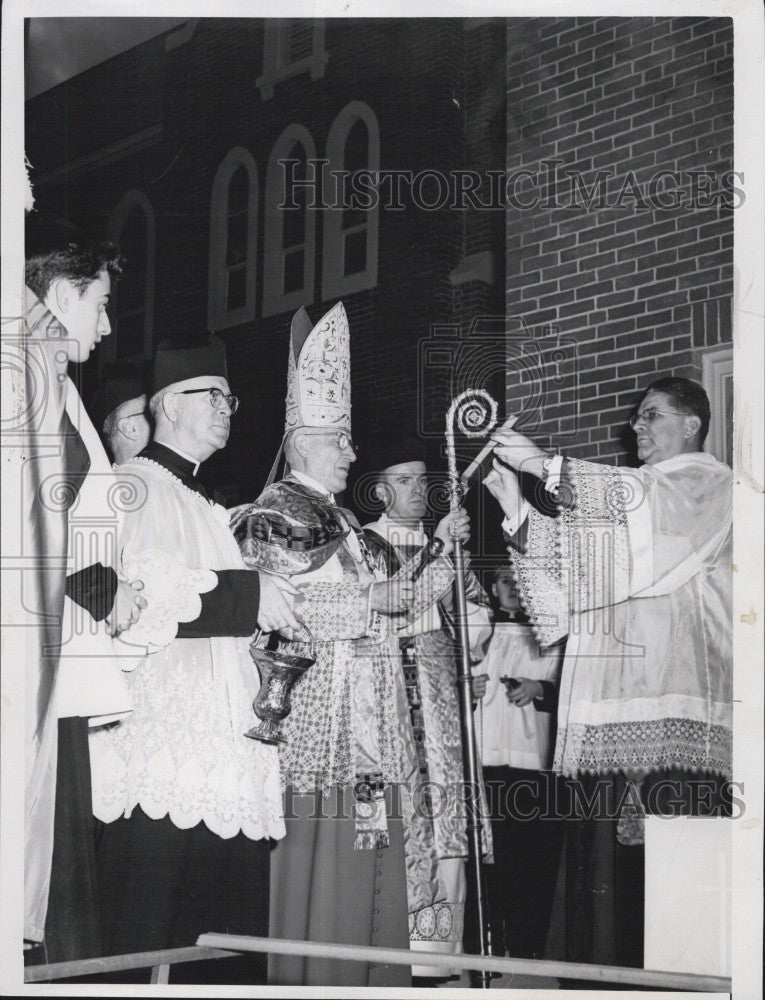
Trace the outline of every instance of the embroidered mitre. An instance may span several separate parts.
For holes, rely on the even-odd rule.
[[[285,434],[298,426],[351,428],[349,325],[342,302],[337,302],[313,328],[305,308],[300,308],[292,319],[288,365],[285,427]]]

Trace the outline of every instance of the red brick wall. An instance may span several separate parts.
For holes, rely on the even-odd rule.
[[[642,389],[655,378],[672,374],[700,378],[702,349],[731,341],[733,208],[743,197],[731,189],[733,125],[732,23],[729,19],[574,18],[508,21],[508,177],[527,169],[531,177],[516,180],[516,204],[508,207],[506,304],[509,328],[525,327],[528,349],[508,349],[528,358],[539,348],[541,363],[508,369],[507,410],[535,410],[526,426],[567,453],[620,464],[632,458],[625,423]],[[579,173],[591,191],[599,171],[604,171],[601,204],[575,201],[567,171]],[[674,171],[677,175],[655,187],[659,171]],[[532,404],[532,387],[542,392]]]

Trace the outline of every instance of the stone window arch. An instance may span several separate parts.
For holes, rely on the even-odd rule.
[[[256,307],[258,182],[258,168],[250,152],[242,147],[234,147],[226,156],[218,168],[213,183],[211,203],[208,287],[208,328],[214,331],[228,328],[254,320]]]
[[[266,174],[264,236],[263,316],[269,316],[314,303],[316,205],[321,193],[321,174],[316,160],[314,143],[309,133],[301,124],[291,124],[280,135],[270,155]]]
[[[379,195],[375,182],[379,170],[380,158],[379,128],[376,116],[368,105],[360,101],[352,101],[342,109],[331,126],[327,142],[327,186],[324,193],[326,207],[323,214],[322,299],[326,300],[376,286],[378,261]]]

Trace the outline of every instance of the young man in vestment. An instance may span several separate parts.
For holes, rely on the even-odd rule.
[[[24,439],[22,466],[22,552],[25,562],[22,586],[26,624],[26,773],[24,937],[30,942],[45,942],[41,955],[31,950],[26,959],[54,962],[99,955],[101,948],[95,875],[87,724],[130,711],[130,703],[110,637],[129,626],[141,613],[140,579],[119,578],[110,565],[121,514],[112,501],[116,482],[102,445],[68,373],[68,366],[83,363],[111,328],[106,310],[113,284],[122,274],[122,260],[114,246],[70,246],[35,256],[26,261],[25,334],[23,345],[25,386]]]
[[[466,892],[465,862],[468,854],[465,805],[462,736],[457,687],[457,648],[455,644],[453,587],[414,621],[407,614],[394,621],[392,641],[400,662],[406,688],[409,716],[418,750],[418,768],[421,782],[432,782],[433,831],[438,855],[439,902],[422,907],[416,897],[410,899],[409,917],[411,948],[426,951],[461,953]],[[374,489],[377,500],[384,504],[384,514],[364,528],[371,550],[382,555],[391,574],[430,542],[423,523],[428,514],[428,475],[423,447],[416,438],[393,442],[376,456],[377,483]],[[472,659],[479,660],[492,629],[489,601],[473,572],[467,572],[467,607]],[[460,971],[423,966],[416,967],[413,975],[443,977]]]
[[[138,456],[118,468],[127,506],[118,548],[120,571],[141,574],[150,610],[122,645],[133,710],[129,719],[91,733],[94,811],[99,823],[96,854],[106,954],[126,953],[193,945],[200,934],[213,929],[245,934],[267,933],[269,848],[271,840],[284,836],[276,750],[243,735],[253,725],[252,702],[260,684],[247,641],[256,630],[296,626],[289,583],[249,572],[244,566],[224,509],[211,501],[196,475],[202,462],[226,445],[238,401],[229,391],[223,343],[214,339],[198,348],[159,351],[154,362],[150,406],[155,425],[154,439]],[[262,977],[258,960],[238,965],[236,975],[255,983]],[[221,977],[227,977],[232,964],[219,963]],[[185,973],[194,983],[196,968]]]
[[[403,610],[428,607],[450,586],[453,574],[447,558],[435,556],[414,584],[411,577],[424,552],[392,580],[381,562],[373,557],[354,515],[337,504],[357,453],[351,437],[349,328],[343,304],[338,302],[314,327],[303,308],[292,319],[284,451],[290,474],[267,489],[256,502],[234,510],[231,522],[248,566],[282,573],[300,588],[299,613],[305,627],[286,634],[285,652],[315,659],[292,691],[292,710],[281,726],[286,742],[280,749],[281,778],[286,790],[287,837],[273,851],[270,931],[271,937],[389,947],[408,947],[406,865],[418,865],[417,887],[424,905],[439,898],[434,847],[427,848],[428,825],[411,798],[418,765],[410,726],[399,724],[407,711],[403,677],[389,643],[390,617]],[[269,962],[269,982],[280,985],[409,986],[409,967],[274,955]],[[404,860],[404,836],[418,838],[423,850]],[[443,549],[452,546],[448,524],[441,525]],[[463,512],[453,530],[464,538],[467,519]]]

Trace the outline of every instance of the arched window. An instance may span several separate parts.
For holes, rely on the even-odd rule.
[[[132,189],[124,195],[111,214],[107,229],[108,239],[117,244],[126,261],[123,275],[113,291],[111,313],[114,334],[104,342],[107,349],[103,353],[103,361],[151,356],[153,352],[153,315],[155,252],[155,221],[153,209],[145,193]]]
[[[315,242],[315,210],[313,206],[321,194],[321,178],[312,137],[302,125],[292,124],[279,137],[269,159],[266,181],[264,259],[263,316],[269,316],[310,304],[314,301]]]
[[[258,193],[258,172],[254,159],[246,149],[236,146],[226,156],[218,169],[213,184],[211,204],[208,295],[208,328],[214,331],[228,328],[254,319],[256,299],[256,252]]]
[[[379,199],[375,184],[380,158],[379,128],[374,112],[363,102],[353,101],[343,109],[332,124],[327,143],[328,170],[334,173],[326,174],[331,194],[325,199],[332,207],[325,208],[323,222],[322,299],[326,300],[377,286]]]

